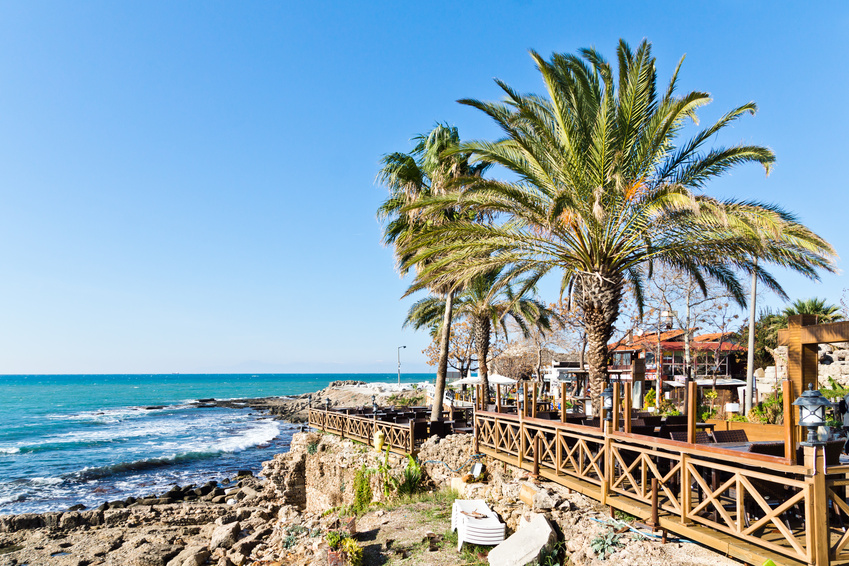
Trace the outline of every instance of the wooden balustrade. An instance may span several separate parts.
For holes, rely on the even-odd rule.
[[[344,413],[319,409],[309,409],[308,422],[310,426],[324,431],[372,445],[375,432],[384,431],[384,446],[388,446],[392,452],[403,454],[414,454],[418,448],[427,438],[426,426],[421,428],[421,423],[412,422],[401,424],[393,423],[377,420],[366,415],[348,415]]]
[[[496,459],[521,467],[647,521],[652,515],[652,480],[657,484],[657,508],[661,527],[751,563],[761,563],[770,558],[778,564],[849,564],[849,505],[846,501],[846,491],[849,486],[849,465],[824,469],[821,455],[819,463],[811,456],[812,448],[807,448],[805,465],[789,464],[785,458],[742,452],[713,445],[699,445],[597,428],[493,412],[478,412],[475,416],[478,450]]]

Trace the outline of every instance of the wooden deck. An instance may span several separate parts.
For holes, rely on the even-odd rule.
[[[540,476],[577,491],[604,504],[650,522],[652,515],[652,484],[655,484],[658,526],[746,562],[759,565],[770,559],[779,565],[819,564],[828,565],[849,564],[849,535],[842,522],[849,524],[849,509],[844,494],[849,483],[849,467],[831,467],[823,474],[821,450],[816,461],[812,448],[806,448],[806,465],[787,464],[784,458],[749,453],[716,446],[698,445],[553,421],[480,411],[475,414],[476,438],[480,452],[511,465],[531,471],[537,469]]]

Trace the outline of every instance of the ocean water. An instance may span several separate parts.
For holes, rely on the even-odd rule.
[[[321,389],[333,380],[346,379],[394,383],[396,374],[322,374],[172,375],[70,375],[0,376],[0,514],[55,511],[80,503],[90,508],[107,501],[165,491],[172,485],[200,484],[233,476],[239,470],[260,471],[262,462],[287,449],[292,436],[301,426],[278,421],[251,409],[199,408],[188,404],[193,400],[213,397],[219,399],[296,395]],[[421,382],[434,378],[429,374],[409,374],[402,376],[402,382]]]

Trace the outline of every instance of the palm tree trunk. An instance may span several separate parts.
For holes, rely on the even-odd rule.
[[[485,316],[475,316],[474,321],[474,335],[477,348],[478,362],[479,366],[478,371],[484,394],[484,408],[488,404],[489,394],[488,366],[487,361],[490,343],[491,323],[489,318]]]
[[[601,395],[607,379],[608,344],[612,336],[614,324],[619,314],[619,307],[622,295],[623,282],[620,276],[606,276],[602,275],[587,275],[581,279],[576,299],[582,309],[587,338],[588,386],[594,417],[601,415]]]
[[[450,336],[450,328],[453,315],[453,301],[454,295],[453,291],[446,291],[445,296],[445,308],[443,321],[441,330],[439,359],[435,387],[434,399],[432,408],[431,421],[438,421],[441,417],[447,374]]]

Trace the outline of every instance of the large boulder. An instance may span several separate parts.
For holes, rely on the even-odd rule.
[[[489,552],[488,561],[491,566],[522,566],[538,561],[542,552],[551,549],[556,541],[556,533],[544,515],[532,513],[529,520],[522,519],[518,530],[504,541]]]
[[[217,527],[213,532],[209,547],[211,551],[220,547],[226,549],[228,549],[235,544],[241,531],[241,526],[239,522],[233,522]]]

